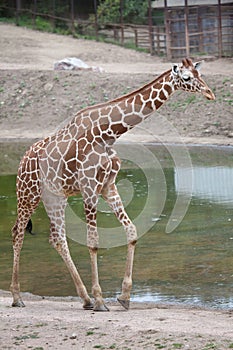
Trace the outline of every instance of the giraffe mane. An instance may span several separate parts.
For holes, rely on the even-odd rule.
[[[122,99],[129,98],[137,93],[146,89],[153,84],[154,84],[162,78],[170,73],[171,73],[171,69],[170,69],[166,71],[153,80],[141,87],[128,93],[108,101],[93,105],[94,106],[88,106],[77,112],[75,116],[77,116],[77,114],[81,113],[87,110],[91,111],[92,110],[96,110],[94,109],[104,107],[110,103],[114,102],[118,102]]]
[[[156,83],[158,81],[165,76],[167,76],[170,72],[171,74],[171,69],[170,69],[166,71],[153,80],[141,87],[140,88],[128,93],[128,94],[123,95],[117,98],[112,100],[112,102],[117,102],[123,98],[127,98],[132,96],[136,94],[134,93],[139,93],[139,92],[144,90],[151,86],[151,85]]]

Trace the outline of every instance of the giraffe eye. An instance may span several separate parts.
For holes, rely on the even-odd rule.
[[[183,79],[186,83],[187,82],[191,80],[191,77],[189,76],[185,77],[183,77]]]

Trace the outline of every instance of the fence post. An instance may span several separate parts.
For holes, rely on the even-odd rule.
[[[75,32],[74,23],[74,0],[70,0],[70,4],[71,18],[71,30],[73,36]]]
[[[154,54],[154,44],[153,29],[152,12],[151,4],[151,0],[148,0],[148,18],[149,34],[150,51],[151,56],[152,55]]]
[[[157,34],[156,32],[157,40],[157,55],[160,55],[160,26],[157,26]]]
[[[21,6],[21,0],[16,0],[16,24],[18,27],[19,23],[20,16]]]
[[[189,57],[190,53],[190,48],[189,37],[188,20],[188,0],[185,0],[185,33],[186,49],[186,57]]]
[[[135,46],[138,47],[138,35],[137,28],[134,28],[135,42]]]
[[[198,24],[199,40],[199,48],[198,46],[199,53],[203,53],[204,49],[203,42],[203,30],[201,14],[201,7],[198,6],[197,11],[198,20]]]
[[[123,0],[120,0],[120,16],[121,32],[121,45],[124,45],[124,27],[123,12]]]
[[[98,40],[98,22],[97,7],[97,2],[98,1],[94,0],[94,6],[95,20],[95,32],[96,40]]]
[[[169,17],[167,4],[167,0],[164,0],[164,7],[165,15],[164,17],[165,21],[166,39],[166,45],[167,59],[170,60],[171,60],[172,56],[171,51],[171,43],[170,26]]]
[[[222,57],[222,20],[221,16],[222,18],[221,9],[221,0],[218,0],[218,56],[221,57]]]
[[[50,20],[50,22],[52,26],[52,27],[54,31],[56,26],[54,16],[55,18],[55,10],[56,6],[55,1],[57,0],[52,0],[52,16]]]
[[[37,0],[34,0],[33,13],[32,20],[33,18],[33,27],[35,30],[36,26],[36,20],[37,6]]]

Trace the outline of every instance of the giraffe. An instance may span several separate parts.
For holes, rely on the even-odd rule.
[[[182,90],[194,93],[200,93],[209,100],[215,100],[214,94],[201,77],[199,70],[202,62],[193,63],[191,59],[185,57],[180,64],[175,64],[167,71],[151,82],[130,93],[108,102],[85,108],[78,112],[68,124],[52,135],[33,144],[25,154],[20,163],[17,178],[17,218],[12,230],[14,259],[13,264],[12,282],[10,287],[13,297],[12,306],[23,307],[24,303],[20,295],[19,274],[19,268],[20,252],[23,244],[24,234],[27,227],[31,230],[31,217],[41,199],[50,220],[50,231],[49,242],[57,251],[65,262],[73,280],[78,294],[82,300],[84,309],[93,309],[97,311],[108,311],[102,296],[102,291],[99,283],[97,259],[98,245],[98,236],[96,220],[98,199],[100,194],[108,204],[124,228],[127,238],[127,251],[125,271],[122,286],[122,293],[117,299],[125,309],[129,309],[134,255],[137,238],[136,228],[128,216],[124,208],[115,183],[116,177],[120,169],[120,160],[112,147],[115,141],[124,133],[138,124],[162,106],[176,90]],[[91,266],[93,303],[71,258],[66,238],[65,225],[65,210],[67,203],[67,197],[78,194],[82,194],[87,228],[87,244],[90,254]]]

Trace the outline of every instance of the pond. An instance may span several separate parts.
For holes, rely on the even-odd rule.
[[[179,160],[181,146],[169,145],[153,145],[141,146],[130,153],[129,148],[124,145],[120,152],[123,159],[121,171],[118,178],[118,186],[129,215],[137,225],[140,237],[136,249],[134,269],[134,283],[132,291],[132,300],[140,302],[177,303],[214,308],[233,309],[233,233],[232,229],[233,191],[233,147],[190,146],[186,149],[187,161]],[[48,243],[49,227],[48,219],[42,204],[32,216],[34,235],[26,234],[21,257],[21,270],[20,274],[21,290],[40,295],[63,296],[76,295],[73,283],[63,263],[57,253]],[[0,289],[9,290],[12,265],[12,252],[10,231],[16,216],[16,204],[15,185],[17,164],[27,145],[23,144],[0,144],[1,153],[0,180],[0,211],[1,215],[0,228]],[[101,238],[101,248],[98,255],[100,280],[105,298],[113,299],[119,294],[124,271],[126,250],[124,232],[109,209],[100,201],[98,213],[98,225]],[[68,238],[71,254],[89,291],[91,290],[91,281],[89,253],[85,243],[85,227],[81,196],[70,198],[67,214],[67,226]],[[150,162],[150,156],[155,157],[154,164]],[[150,192],[152,198],[148,199]]]

